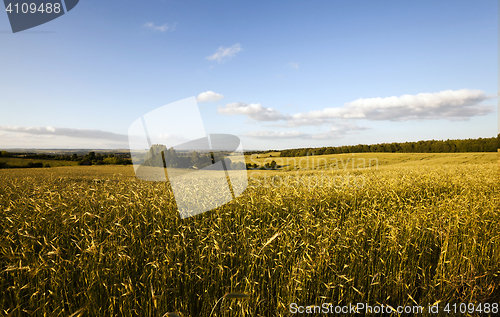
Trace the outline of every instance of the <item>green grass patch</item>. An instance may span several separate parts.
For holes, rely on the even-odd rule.
[[[0,157],[0,163],[4,163],[8,165],[8,166],[19,167],[24,167],[28,165],[28,163],[41,163],[44,165],[48,164],[50,167],[69,166],[76,166],[78,162],[68,161],[48,160],[38,159],[34,159],[14,158],[10,158]]]

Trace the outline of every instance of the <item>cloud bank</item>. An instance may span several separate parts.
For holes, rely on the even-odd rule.
[[[341,138],[348,133],[355,132],[359,130],[364,130],[368,128],[357,126],[354,122],[346,121],[343,122],[338,122],[331,125],[329,131],[321,133],[315,134],[306,133],[298,131],[272,131],[266,130],[254,131],[248,132],[243,134],[243,136],[255,139],[314,139],[318,140],[333,139],[337,139]]]
[[[248,137],[256,139],[289,139],[302,138],[306,138],[310,135],[299,131],[274,131],[262,130],[260,131],[253,131],[242,134],[242,136]]]
[[[251,119],[258,121],[272,121],[283,120],[287,118],[278,111],[271,108],[267,108],[263,107],[260,103],[254,104],[248,104],[241,102],[231,103],[218,107],[218,113],[229,115],[245,115]]]
[[[343,107],[337,108],[326,108],[321,110],[304,113],[295,114],[291,117],[296,120],[305,119],[317,119],[332,118],[355,119],[380,120],[400,121],[432,119],[446,119],[455,120],[466,119],[475,116],[481,116],[493,112],[493,107],[489,105],[480,105],[480,103],[491,98],[482,91],[478,90],[473,90],[463,89],[461,90],[448,90],[435,93],[422,93],[415,95],[403,95],[399,97],[371,98],[360,99],[347,103]]]
[[[240,114],[257,121],[285,121],[287,126],[307,126],[331,123],[337,119],[362,119],[376,121],[384,120],[391,121],[426,120],[434,119],[465,120],[475,116],[480,116],[488,114],[494,111],[494,106],[479,103],[496,97],[486,95],[482,90],[475,90],[463,89],[461,90],[447,90],[435,93],[422,93],[415,95],[407,95],[379,98],[361,98],[345,104],[341,107],[334,107],[302,113],[288,115],[282,114],[278,111],[271,108],[265,108],[261,104],[231,103],[218,108],[218,113],[228,115]]]
[[[100,130],[82,129],[65,128],[47,127],[28,127],[6,126],[0,126],[0,130],[6,131],[13,132],[25,133],[35,135],[43,135],[62,136],[78,138],[96,139],[117,141],[122,142],[128,142],[128,136]]]

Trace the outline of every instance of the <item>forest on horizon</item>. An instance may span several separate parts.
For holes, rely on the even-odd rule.
[[[396,142],[390,143],[381,143],[370,145],[362,144],[347,146],[312,148],[289,149],[278,151],[281,157],[291,157],[317,155],[342,154],[345,153],[365,153],[369,152],[388,153],[445,153],[468,152],[496,152],[500,147],[500,133],[495,137],[489,138],[442,140],[432,140],[400,143]],[[274,152],[272,151],[266,151],[261,153]]]

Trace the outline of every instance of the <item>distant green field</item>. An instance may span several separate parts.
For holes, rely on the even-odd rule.
[[[463,164],[479,164],[496,162],[498,159],[498,154],[493,152],[469,152],[467,153],[362,153],[338,154],[303,157],[269,157],[269,155],[248,155],[245,157],[246,163],[261,165],[275,161],[286,169],[354,169],[373,168],[377,163],[379,168],[394,165],[407,166],[424,165]]]
[[[68,161],[49,160],[37,159],[32,159],[14,158],[10,158],[0,157],[0,163],[5,163],[9,165],[10,166],[25,166],[29,163],[38,163],[40,162],[44,164],[48,164],[52,167],[63,166],[76,166],[78,162]]]

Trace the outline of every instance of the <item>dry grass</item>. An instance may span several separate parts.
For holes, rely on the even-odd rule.
[[[260,166],[276,161],[278,165],[283,166],[285,170],[290,169],[294,170],[299,169],[358,169],[362,167],[373,167],[378,164],[378,167],[399,166],[407,166],[412,167],[416,165],[424,165],[428,166],[435,165],[462,164],[474,164],[493,163],[497,161],[498,157],[497,153],[491,152],[486,152],[476,153],[472,152],[464,153],[362,153],[336,154],[316,156],[292,157],[275,157],[276,152],[273,152],[273,158],[268,155],[246,155],[246,162]]]
[[[364,187],[306,186],[298,177],[313,177],[317,172],[276,172],[290,176],[280,187],[250,186],[241,197],[213,211],[180,221],[170,188],[166,183],[135,180],[132,167],[103,166],[0,170],[0,315],[67,316],[163,316],[169,311],[184,316],[209,316],[214,308],[213,316],[286,316],[291,303],[310,305],[325,303],[345,304],[359,302],[412,305],[416,302],[424,306],[437,301],[490,302],[500,299],[500,237],[498,167],[496,163],[423,164],[393,164],[382,169],[358,171],[366,180]],[[215,303],[228,292],[250,294],[245,300],[224,300],[215,308]]]

